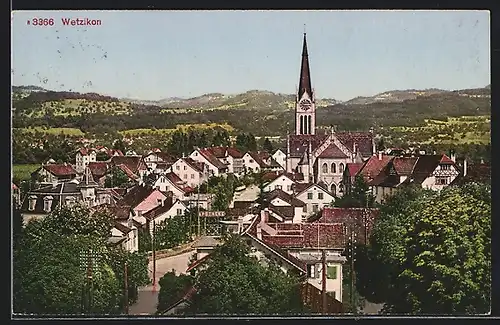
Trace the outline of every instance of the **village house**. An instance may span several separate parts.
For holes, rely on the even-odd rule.
[[[329,206],[336,200],[332,193],[329,192],[326,184],[322,183],[315,184],[313,183],[308,184],[300,183],[294,185],[294,196],[301,201],[305,203],[303,210],[303,215],[306,217],[316,213],[324,208],[324,207]]]
[[[381,203],[389,196],[394,194],[399,188],[410,185],[416,185],[425,189],[429,189],[438,191],[450,185],[460,174],[460,170],[453,160],[443,154],[437,155],[424,155],[408,157],[392,157],[383,165],[380,155],[377,160],[374,156],[371,160],[379,162],[377,169],[380,168],[379,173],[375,176],[370,177],[368,184],[371,188],[376,202]],[[363,174],[367,172],[366,168],[362,167],[359,172]]]
[[[243,162],[245,171],[250,172],[258,173],[262,171],[278,171],[284,169],[268,154],[264,152],[247,152],[243,157]]]
[[[126,251],[132,252],[137,252],[139,248],[138,236],[138,230],[136,226],[132,225],[129,227],[115,221],[112,228],[111,232],[111,236],[108,241],[113,244],[117,245],[121,245]]]
[[[187,182],[182,180],[179,176],[172,172],[168,173],[156,175],[156,180],[154,181],[152,186],[162,192],[172,192],[174,199],[185,200],[187,196],[189,196],[194,189],[188,186],[187,187]]]
[[[292,175],[284,173],[274,172],[270,172],[263,175],[263,179],[270,182],[265,185],[264,190],[265,192],[269,192],[276,189],[280,189],[289,194],[293,194],[293,186],[295,182]]]
[[[275,222],[294,223],[301,223],[304,217],[304,213],[303,212],[305,204],[304,202],[294,197],[279,189],[276,189],[270,192],[264,194],[262,205],[261,203],[261,208],[266,209],[269,213],[270,218]]]
[[[220,160],[213,154],[211,150],[205,149],[196,148],[189,156],[192,160],[205,164],[208,168],[210,175],[218,177],[228,172],[228,166]]]
[[[77,177],[77,172],[70,164],[64,163],[62,164],[47,164],[43,165],[31,174],[31,178],[42,185],[53,184],[60,182],[68,181],[73,179]]]
[[[208,151],[225,165],[227,166],[227,173],[240,174],[244,172],[243,155],[237,148],[219,146],[217,147],[208,147],[203,150]]]
[[[118,166],[132,179],[138,178],[140,184],[144,178],[149,172],[146,164],[141,156],[113,156],[109,162],[108,168],[109,170],[111,167]],[[125,166],[127,168],[123,168],[121,165]]]
[[[344,192],[345,190],[344,194],[349,194],[355,181],[355,178],[359,171],[363,166],[364,163],[347,163],[344,172],[342,181]],[[334,195],[337,193],[333,193]]]
[[[162,205],[165,200],[167,199],[167,195],[156,189],[144,184],[145,185],[137,185],[130,189],[116,205],[123,206],[129,206],[132,211],[133,211],[134,219],[143,225],[146,223],[146,219],[143,217],[143,213],[149,211],[158,206]]]
[[[164,152],[158,151],[153,151],[143,156],[144,161],[149,169],[152,170],[157,170],[158,172],[163,171],[167,169],[175,162],[176,158],[172,155]]]
[[[179,158],[172,166],[172,171],[182,179],[189,186],[194,188],[198,186],[207,181],[212,174],[210,173],[208,165],[190,158]]]
[[[42,218],[60,206],[71,206],[78,203],[83,204],[89,207],[93,207],[105,203],[110,204],[116,202],[116,196],[113,195],[110,190],[101,188],[93,180],[88,167],[85,173],[83,179],[79,181],[75,179],[65,182],[56,183],[33,190],[28,193],[22,203],[21,210],[23,217],[23,221],[27,223],[30,219]]]
[[[285,171],[286,167],[286,150],[278,149],[276,149],[272,155],[272,157]]]
[[[232,200],[230,204],[229,203],[229,208],[247,208],[255,203],[259,196],[260,190],[258,186],[254,185],[247,186],[241,186],[235,189],[235,192]]]
[[[108,169],[108,163],[106,162],[91,162],[87,165],[90,170],[93,178],[95,182],[97,182],[100,186],[104,186],[105,184],[105,177],[107,173]]]
[[[142,215],[146,220],[145,228],[149,229],[151,235],[153,232],[153,224],[157,226],[162,222],[175,216],[183,216],[188,209],[186,205],[182,201],[173,198],[171,191],[165,200],[163,200],[161,204],[142,214]]]
[[[87,167],[90,162],[95,162],[96,160],[97,153],[95,149],[89,148],[81,148],[76,152],[75,163],[75,168],[78,173],[82,173],[86,167]]]

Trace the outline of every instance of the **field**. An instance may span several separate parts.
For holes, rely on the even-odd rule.
[[[30,179],[31,175],[32,171],[33,172],[40,167],[40,164],[22,164],[20,165],[13,165],[12,168],[12,174],[14,179],[21,180],[26,180]]]
[[[64,99],[64,100],[44,102],[41,107],[33,110],[27,115],[30,117],[42,117],[50,111],[56,116],[79,116],[85,114],[91,114],[99,112],[111,115],[118,115],[129,114],[132,110],[130,104],[125,102],[110,102],[93,100],[79,99]]]
[[[461,117],[450,117],[446,120],[433,120],[431,119],[425,120],[425,125],[413,127],[390,127],[383,131],[393,139],[404,140],[415,143],[426,144],[432,143],[451,144],[462,144],[469,143],[486,144],[491,142],[491,116],[463,116]]]
[[[33,127],[29,128],[20,128],[16,130],[20,130],[23,132],[29,132],[33,133],[36,131],[43,133],[52,134],[62,134],[76,136],[82,136],[85,134],[80,129],[74,128],[50,128],[36,127]]]
[[[171,128],[172,129],[148,129],[144,128],[140,129],[131,129],[118,132],[124,136],[151,135],[159,134],[157,135],[167,135],[177,130],[184,131],[184,132],[190,129],[204,130],[208,129],[212,129],[217,127],[222,128],[230,132],[234,131],[233,127],[225,123],[224,124],[214,123],[208,124],[187,124],[177,125],[175,129]]]

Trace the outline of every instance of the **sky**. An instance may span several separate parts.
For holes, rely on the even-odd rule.
[[[40,11],[34,12],[24,11],[12,13],[12,81],[14,85],[34,85],[57,91],[93,92],[118,97],[155,100],[171,97],[193,97],[208,93],[234,94],[256,89],[289,94],[296,92],[299,78],[303,34],[306,30],[313,88],[318,98],[333,98],[344,101],[359,96],[370,96],[389,90],[439,88],[448,90],[483,87],[490,84],[490,16],[488,11],[445,11]],[[102,21],[99,26],[64,26],[61,18],[88,18]],[[34,26],[34,18],[54,19],[53,26]]]

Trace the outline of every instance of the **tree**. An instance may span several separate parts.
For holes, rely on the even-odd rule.
[[[103,152],[101,151],[96,154],[96,161],[106,161],[110,158],[106,152]]]
[[[386,312],[395,313],[430,313],[435,314],[452,313],[487,313],[490,309],[491,273],[491,191],[488,185],[469,184],[462,187],[449,187],[437,193],[421,190],[409,189],[397,194],[388,201],[388,207],[382,210],[380,218],[376,221],[372,237],[371,270],[375,270],[371,283],[376,284],[378,288],[369,290],[387,304]]]
[[[113,188],[120,187],[126,184],[130,183],[130,180],[123,170],[115,166],[110,170],[106,176],[105,183],[105,187],[109,188]]]
[[[268,153],[272,153],[274,149],[272,144],[270,140],[266,137],[263,144],[263,150],[267,151]]]
[[[202,314],[293,314],[303,312],[303,307],[300,295],[300,281],[294,276],[286,274],[274,264],[264,265],[255,258],[249,255],[250,251],[249,247],[237,235],[229,235],[226,240],[225,244],[216,248],[207,262],[207,267],[199,272],[196,276],[195,285],[197,292],[189,309],[189,313]]]
[[[158,312],[162,312],[178,301],[194,283],[193,276],[182,274],[176,277],[175,270],[171,270],[173,271],[168,272],[159,280],[160,290],[158,296],[158,303],[157,308]]]
[[[349,193],[345,193],[341,198],[337,198],[335,202],[334,201],[335,206],[340,207],[346,208],[355,207],[361,208],[362,207],[373,207],[374,203],[374,198],[370,191],[369,186],[361,175],[356,175],[354,183]]]
[[[113,149],[118,150],[120,150],[124,155],[126,151],[126,147],[125,144],[121,138],[120,138],[116,140],[113,145]]]
[[[236,137],[235,147],[239,150],[243,152],[246,152],[248,148],[248,140],[245,134],[243,133],[239,134]]]

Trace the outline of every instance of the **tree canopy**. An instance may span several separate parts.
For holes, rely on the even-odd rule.
[[[300,295],[299,280],[293,275],[286,275],[276,264],[263,265],[256,258],[249,255],[250,248],[239,236],[229,235],[224,245],[217,247],[207,262],[206,268],[202,269],[196,276],[195,284],[197,291],[188,313],[203,314],[297,314],[303,311],[303,307]]]
[[[372,301],[386,303],[385,311],[389,313],[438,314],[487,313],[490,309],[491,273],[491,191],[488,185],[468,184],[461,187],[448,187],[438,193],[414,188],[400,191],[388,200],[375,224],[372,236],[372,245],[368,250],[367,256],[359,262],[365,263],[364,267],[358,266],[361,290]],[[362,273],[369,268],[370,272]]]

